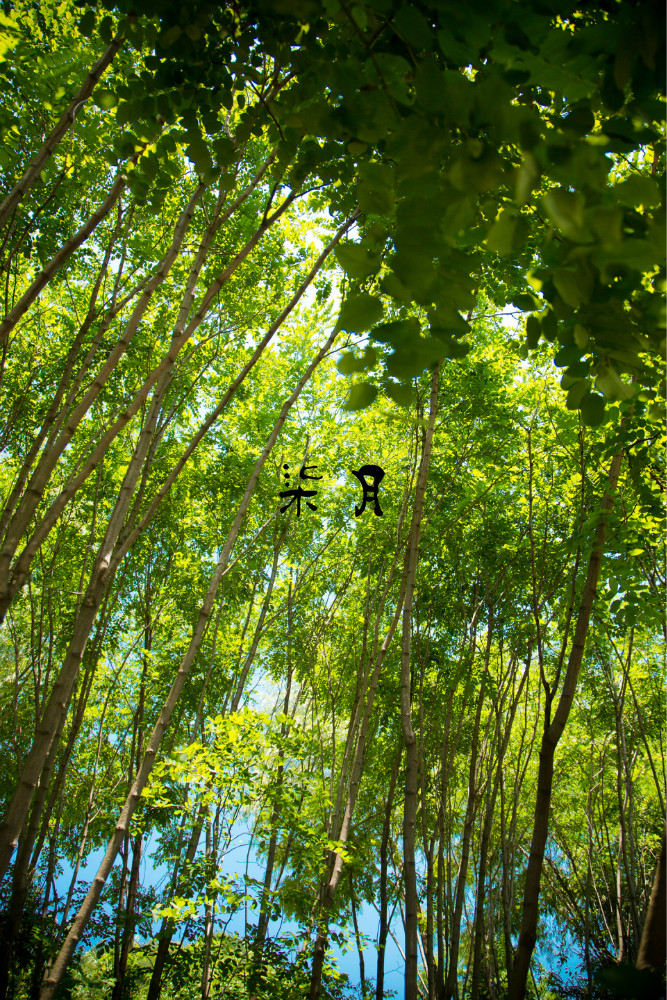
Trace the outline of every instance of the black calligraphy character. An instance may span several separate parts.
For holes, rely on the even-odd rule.
[[[299,485],[296,489],[280,491],[279,497],[284,498],[290,497],[289,502],[280,508],[281,514],[285,512],[296,502],[296,517],[301,516],[301,499],[316,496],[317,490],[305,490]],[[317,466],[302,466],[300,470],[299,475],[302,480],[319,480],[324,477],[311,476],[306,474],[307,470],[317,468]],[[317,506],[306,499],[307,506],[313,510],[317,510]],[[284,476],[287,481],[290,477],[289,471],[285,471]],[[289,470],[289,464],[283,466],[284,470]]]
[[[359,480],[363,490],[362,507],[355,506],[355,516],[358,517],[362,514],[366,506],[367,501],[374,500],[374,512],[376,516],[383,516],[383,512],[380,508],[378,500],[378,487],[385,474],[383,469],[376,465],[363,465],[358,471],[350,470],[355,477]],[[372,484],[368,484],[365,477],[369,477],[373,480]]]

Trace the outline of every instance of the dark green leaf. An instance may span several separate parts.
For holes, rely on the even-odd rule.
[[[348,398],[344,406],[347,411],[354,411],[364,409],[371,405],[378,393],[377,387],[365,382],[363,383],[357,383],[351,386]]]
[[[603,396],[588,391],[581,399],[579,406],[582,416],[583,423],[588,426],[598,426],[603,422],[605,410],[605,400]]]
[[[380,259],[370,254],[368,250],[358,244],[351,242],[347,242],[338,246],[335,252],[335,256],[347,274],[351,277],[357,279],[362,279],[376,273],[381,267]]]
[[[368,329],[381,319],[383,311],[382,304],[379,299],[368,294],[352,295],[343,303],[336,328],[352,332],[362,332]]]

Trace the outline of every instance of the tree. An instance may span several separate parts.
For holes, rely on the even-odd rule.
[[[481,4],[300,1],[238,5],[24,4],[19,0],[0,17],[2,239],[0,600],[5,754],[0,870],[10,878],[0,980],[5,997],[26,987],[17,964],[37,885],[41,893],[30,995],[53,996],[86,935],[113,910],[113,991],[118,1000],[129,990],[150,894],[142,898],[139,863],[154,829],[172,846],[171,893],[201,903],[202,1000],[215,989],[220,827],[232,805],[199,800],[198,778],[178,782],[177,802],[194,810],[189,830],[148,809],[146,830],[132,826],[154,765],[206,738],[206,714],[232,719],[259,684],[274,686],[284,740],[290,711],[313,742],[299,766],[300,790],[281,763],[252,815],[266,858],[250,971],[270,953],[273,904],[285,907],[315,939],[309,991],[317,997],[327,968],[329,925],[350,913],[359,945],[358,906],[379,896],[381,951],[392,928],[390,899],[405,910],[406,995],[417,997],[421,975],[428,997],[527,992],[542,902],[582,941],[589,989],[608,925],[619,961],[637,956],[664,819],[664,772],[653,659],[660,628],[662,474],[653,457],[663,437],[662,375],[664,47],[658,42],[665,13],[656,4]],[[326,463],[333,470],[312,510],[284,515],[275,501],[283,471]],[[382,519],[369,510],[353,520],[356,470],[372,458],[384,469]],[[178,919],[170,913],[151,964],[151,997],[169,980]],[[561,800],[559,756],[576,770],[586,841]],[[87,848],[109,844],[97,878],[79,900],[78,873]],[[528,317],[511,330],[496,318],[510,304]],[[54,880],[63,859],[73,871],[64,900]],[[522,871],[526,824],[534,828],[527,872]],[[615,742],[598,753],[595,740],[611,726]],[[377,861],[378,887],[361,873]],[[553,391],[554,361],[566,396]],[[600,716],[582,725],[592,702]]]

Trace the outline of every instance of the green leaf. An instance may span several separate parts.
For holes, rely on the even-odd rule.
[[[637,208],[659,206],[661,202],[659,185],[653,179],[635,174],[611,189],[612,194],[616,197],[621,204]]]
[[[158,43],[162,48],[167,48],[173,45],[183,33],[181,27],[177,25],[173,25],[173,26],[159,34]]]
[[[377,360],[377,351],[370,347],[366,347],[363,355],[359,358],[352,352],[347,352],[342,355],[336,366],[341,374],[348,375],[352,374],[356,372],[361,372],[373,366]]]
[[[383,312],[382,304],[379,299],[369,294],[365,293],[351,296],[343,302],[336,329],[359,333],[367,330],[381,319]]]
[[[541,333],[541,327],[539,321],[535,316],[532,315],[527,318],[526,325],[526,339],[527,345],[530,350],[537,348]]]
[[[410,46],[415,49],[431,49],[432,36],[429,24],[425,17],[415,8],[407,4],[402,4],[393,18],[392,23],[400,37]]]
[[[583,217],[584,201],[583,196],[578,192],[571,192],[561,188],[549,191],[542,199],[542,204],[548,215],[558,228],[569,238],[578,242],[584,232],[584,221]]]
[[[393,176],[392,170],[386,165],[376,162],[361,164],[359,168],[358,193],[359,206],[363,212],[383,215],[391,213],[394,207]]]
[[[523,246],[528,235],[529,229],[527,222],[520,217],[514,216],[509,211],[503,211],[491,228],[486,239],[487,246],[498,254],[505,255],[512,253]]]
[[[611,366],[602,366],[596,378],[596,387],[603,392],[606,397],[612,400],[627,400],[631,398],[635,395],[636,387],[623,381]]]
[[[211,169],[213,166],[208,147],[203,138],[193,138],[186,147],[186,153],[198,172],[202,174]]]
[[[348,242],[338,246],[335,252],[335,256],[345,272],[353,279],[362,279],[376,273],[381,268],[381,262],[379,258],[375,257],[366,249],[358,244],[352,242]]]
[[[397,383],[391,383],[387,388],[387,393],[392,400],[398,405],[406,408],[412,404],[414,397],[414,390],[410,385]]]
[[[579,268],[557,268],[553,274],[553,283],[564,302],[576,309],[584,303],[589,301],[592,289],[592,282],[588,275]]]
[[[375,327],[371,332],[371,337],[380,342],[397,346],[407,339],[413,339],[419,337],[421,326],[418,319],[411,317],[407,319],[387,322]]]
[[[413,299],[410,291],[395,273],[389,273],[382,278],[380,285],[382,291],[398,301],[404,303],[410,303]]]
[[[569,114],[564,117],[563,126],[567,130],[575,132],[578,136],[587,134],[593,130],[595,123],[595,118],[588,101],[579,101]]]
[[[95,22],[95,11],[91,9],[88,9],[81,19],[78,26],[80,33],[86,37],[91,37],[93,33]]]
[[[575,410],[579,409],[583,398],[590,390],[590,383],[588,379],[583,379],[576,382],[569,388],[566,401],[566,407],[571,410]]]
[[[579,361],[581,356],[581,351],[576,345],[566,345],[557,352],[554,358],[554,362],[556,366],[565,368]]]
[[[427,113],[438,114],[446,111],[451,96],[447,92],[445,75],[438,66],[434,58],[430,57],[421,62],[417,71],[415,81],[418,106],[424,109]]]
[[[118,97],[113,91],[106,89],[102,89],[94,91],[93,101],[96,106],[103,110],[109,110],[115,107],[118,103]]]
[[[212,149],[218,163],[224,166],[231,164],[236,159],[236,151],[233,142],[226,136],[221,136],[212,142]]]
[[[378,389],[368,382],[352,384],[348,398],[344,406],[347,411],[354,411],[364,409],[371,405],[377,395]]]
[[[582,398],[579,407],[582,417],[583,423],[588,426],[598,426],[603,422],[605,410],[605,400],[603,396],[588,391]]]
[[[540,299],[530,293],[521,293],[512,297],[511,302],[515,307],[523,311],[532,311],[541,308],[543,304]]]
[[[99,26],[98,31],[100,37],[106,44],[110,44],[113,34],[113,22],[111,17],[108,15],[104,17]]]

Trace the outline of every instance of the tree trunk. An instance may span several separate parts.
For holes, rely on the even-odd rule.
[[[216,566],[196,623],[191,640],[149,741],[140,768],[117,821],[115,831],[93,882],[42,987],[41,1000],[52,1000],[91,915],[97,904],[104,885],[113,865],[123,838],[129,826],[140,797],[153,767],[162,739],[205,633],[220,582],[226,570],[230,555],[239,533],[261,472],[290,411],[313,372],[328,352],[339,332],[335,328],[297,383],[296,389],[284,404],[264,449],[254,468]]]
[[[368,990],[365,973],[365,968],[363,948],[358,925],[356,904],[354,892],[354,885],[352,873],[350,870],[348,873],[350,889],[351,911],[352,916],[359,962],[361,992],[363,1000],[366,1000]]]
[[[0,227],[4,225],[17,206],[38,179],[45,164],[73,123],[79,106],[90,97],[99,79],[110,64],[125,40],[119,33],[112,40],[98,61],[94,64],[84,82],[73,98],[57,124],[45,140],[19,180],[0,205]]]
[[[665,864],[667,829],[663,833],[659,858],[656,868],[654,880],[636,964],[638,969],[652,969],[659,973],[664,973],[666,957],[666,871]]]
[[[490,660],[493,629],[493,612],[489,607],[489,619],[487,625],[487,640],[484,664],[474,722],[470,754],[468,784],[468,793],[461,849],[461,856],[452,919],[448,974],[445,986],[445,998],[458,998],[458,960],[460,943],[461,923],[473,825],[476,808],[479,735],[482,710],[485,696],[485,682]]]
[[[284,776],[284,750],[282,747],[279,753],[281,762],[278,767],[276,783],[277,796],[270,822],[270,837],[255,941],[253,961],[256,968],[260,965],[273,905],[271,897],[271,891],[277,846],[278,826],[281,810],[280,805]],[[287,680],[285,697],[283,705],[283,715],[288,716],[293,668],[291,660],[292,626],[292,580],[290,579],[288,592],[287,615],[288,628],[287,633]],[[287,733],[288,727],[285,723],[281,728],[283,738]]]
[[[162,978],[172,938],[177,925],[173,919],[164,917],[158,936],[158,946],[147,993],[146,1000],[159,1000],[161,994]],[[205,808],[201,806],[197,818],[191,832],[182,869],[183,874],[179,880],[174,877],[172,895],[179,895],[186,887],[190,874],[189,870],[196,853],[205,819]]]
[[[602,502],[600,522],[594,534],[593,548],[590,556],[562,691],[554,717],[551,723],[546,713],[540,750],[536,799],[531,849],[524,890],[522,916],[518,945],[514,959],[507,1000],[523,1000],[532,956],[536,941],[540,884],[545,849],[549,825],[549,814],[553,783],[555,750],[566,724],[575,694],[603,557],[607,515],[612,506],[621,466],[622,451],[613,457],[610,469],[607,489]]]
[[[423,439],[422,453],[416,488],[415,499],[405,561],[405,577],[402,630],[401,661],[401,725],[406,754],[406,769],[403,830],[405,905],[405,1000],[418,1000],[418,899],[415,854],[419,752],[411,716],[411,643],[412,611],[418,561],[418,549],[422,515],[430,462],[435,421],[436,420],[439,365],[433,372],[431,383],[429,421]]]
[[[391,830],[391,815],[402,750],[399,747],[392,770],[385,808],[382,837],[380,848],[380,903],[379,912],[380,920],[377,950],[376,990],[376,1000],[383,1000],[384,994],[384,980],[385,952],[389,929],[387,880],[389,841]]]

